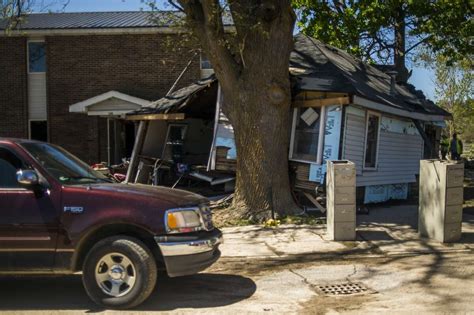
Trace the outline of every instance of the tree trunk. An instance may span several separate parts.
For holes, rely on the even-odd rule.
[[[397,77],[396,75],[397,82],[401,82],[406,83],[408,80],[409,74],[408,70],[406,66],[406,57],[405,53],[406,49],[406,33],[405,12],[403,7],[403,3],[400,3],[395,23],[394,30],[395,43],[394,48],[394,59],[395,71],[397,71]]]
[[[237,162],[237,175],[236,188],[233,207],[238,212],[240,217],[261,221],[277,215],[285,215],[294,213],[297,208],[292,197],[289,179],[288,156],[290,122],[289,89],[289,82],[285,89],[285,102],[280,104],[272,104],[269,100],[268,94],[269,84],[266,75],[261,75],[248,82],[241,82],[240,87],[236,88],[232,94],[233,103],[232,107],[240,109],[230,115],[235,137],[238,157]],[[288,81],[287,75],[284,79]]]
[[[260,221],[273,217],[275,213],[281,215],[293,213],[298,209],[292,197],[289,180],[288,157],[291,95],[289,73],[289,55],[293,48],[293,32],[295,16],[289,0],[237,0],[228,2],[236,31],[226,35],[222,22],[223,7],[220,1],[214,0],[188,1],[180,0],[191,26],[203,45],[203,49],[213,65],[224,95],[223,110],[233,126],[237,152],[237,177],[233,208],[237,217],[254,219]]]
[[[224,110],[233,126],[237,151],[237,174],[236,187],[233,208],[240,213],[240,217],[261,221],[277,215],[293,214],[299,210],[294,201],[291,190],[289,178],[288,155],[290,131],[291,93],[289,75],[289,55],[293,48],[293,36],[292,32],[294,20],[290,6],[284,7],[279,13],[278,18],[270,22],[262,33],[256,32],[246,35],[245,50],[242,55],[244,66],[235,85],[222,84],[224,96]],[[228,80],[217,73],[220,82]]]

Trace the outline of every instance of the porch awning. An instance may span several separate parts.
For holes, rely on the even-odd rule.
[[[147,120],[146,116],[161,115],[159,119],[176,119],[177,115],[182,112],[188,105],[193,104],[199,94],[200,101],[206,105],[212,104],[214,108],[217,89],[217,80],[213,74],[209,77],[198,81],[176,91],[156,101],[150,103],[142,108],[127,114],[127,119]],[[202,109],[196,108],[199,112]]]
[[[83,113],[92,116],[100,116],[113,117],[122,116],[126,114],[140,109],[143,107],[147,106],[152,102],[116,91],[110,91],[69,106],[69,112],[76,113]]]

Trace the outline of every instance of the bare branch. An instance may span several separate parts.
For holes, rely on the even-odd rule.
[[[432,37],[430,36],[428,36],[426,37],[410,47],[411,48],[406,49],[405,52],[407,54],[414,49],[420,45],[424,43]]]
[[[184,9],[188,22],[208,54],[210,59],[217,74],[225,74],[231,79],[232,83],[235,83],[240,72],[240,66],[235,60],[231,52],[226,44],[225,32],[222,20],[222,11],[218,0],[177,0]]]
[[[168,3],[173,7],[179,11],[184,13],[185,12],[182,6],[178,4],[173,0],[168,0]]]

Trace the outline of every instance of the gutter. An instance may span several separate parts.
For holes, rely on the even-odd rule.
[[[181,27],[175,27],[164,26],[160,27],[127,27],[105,28],[85,28],[41,29],[9,30],[7,33],[5,29],[0,29],[0,37],[19,36],[73,36],[96,35],[113,35],[136,34],[181,34],[190,32],[186,29]],[[235,31],[235,27],[231,26],[225,26],[224,28],[226,32],[230,32]]]
[[[396,108],[376,102],[367,99],[356,95],[353,95],[353,103],[370,109],[381,111],[402,117],[408,118],[416,120],[429,121],[443,121],[450,118],[449,116],[439,115],[433,115],[416,112],[412,112]]]

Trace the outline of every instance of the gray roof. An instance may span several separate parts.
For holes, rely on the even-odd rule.
[[[426,98],[423,93],[410,84],[396,84],[394,93],[391,92],[391,79],[389,75],[381,71],[374,66],[369,65],[340,49],[325,44],[315,39],[299,33],[295,38],[294,49],[289,60],[291,69],[297,69],[293,73],[297,81],[297,87],[301,90],[308,90],[346,93],[355,95],[402,110],[432,115],[450,116],[451,115]]]
[[[18,28],[22,30],[41,30],[64,29],[87,29],[110,28],[136,28],[159,27],[168,27],[179,19],[183,17],[183,14],[173,11],[161,11],[157,12],[143,11],[130,11],[128,12],[90,12],[68,13],[38,13],[25,15]],[[6,21],[0,21],[0,29],[5,29],[6,25]],[[231,25],[231,19],[225,18],[224,25]]]
[[[410,84],[397,84],[394,93],[391,92],[391,79],[389,75],[341,50],[325,44],[302,34],[295,36],[295,46],[290,58],[290,70],[293,74],[293,78],[297,81],[294,92],[304,90],[347,93],[353,95],[358,95],[375,102],[384,104],[405,112],[419,113],[428,115],[449,116],[451,115],[426,98],[423,93]],[[213,75],[174,92],[170,95],[153,102],[150,106],[144,107],[133,114],[180,112],[196,98],[200,97],[202,91],[214,84],[218,80]]]

